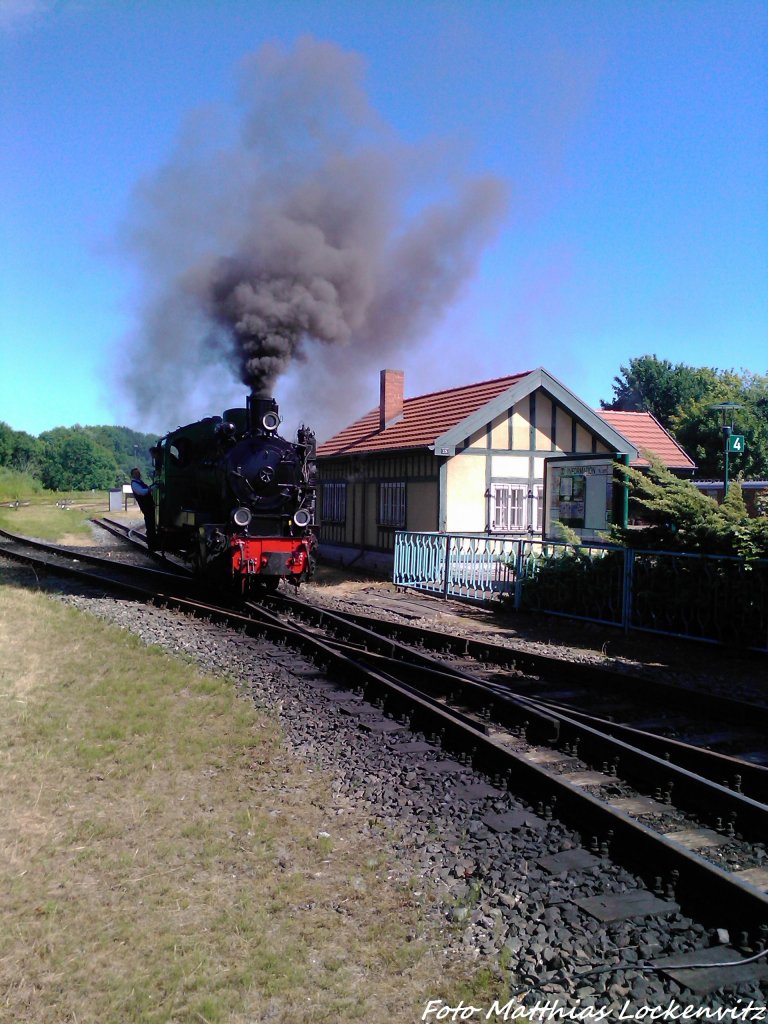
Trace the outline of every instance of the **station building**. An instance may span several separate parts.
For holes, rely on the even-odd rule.
[[[648,465],[641,452],[649,449],[674,471],[690,476],[696,466],[650,413],[596,412],[541,366],[535,370],[404,399],[404,373],[395,369],[380,371],[380,405],[318,446],[319,503],[317,520],[321,554],[335,561],[385,569],[391,566],[396,531],[501,534],[542,537],[562,521],[586,540],[607,527],[615,516],[614,459],[636,466]]]

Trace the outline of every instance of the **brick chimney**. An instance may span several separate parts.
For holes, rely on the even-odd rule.
[[[400,370],[385,369],[380,372],[380,430],[383,430],[397,422],[403,417],[403,410],[404,372]]]

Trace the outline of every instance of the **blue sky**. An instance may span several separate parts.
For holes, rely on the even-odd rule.
[[[34,434],[58,425],[116,423],[159,434],[188,419],[242,403],[246,388],[229,368],[216,360],[169,385],[174,373],[140,341],[152,266],[125,238],[153,230],[138,196],[189,157],[188,132],[210,130],[218,139],[243,127],[237,99],[244,61],[267,43],[290,55],[305,36],[359,58],[359,83],[398,151],[421,160],[420,195],[439,192],[458,165],[465,180],[489,174],[503,184],[509,199],[470,258],[462,283],[412,331],[382,347],[355,348],[354,335],[340,352],[312,342],[273,388],[287,422],[310,421],[323,437],[378,402],[378,368],[405,369],[406,396],[544,366],[593,406],[612,395],[612,379],[630,358],[651,352],[675,362],[768,372],[768,62],[768,5],[748,0],[654,2],[650,0],[446,0],[442,2],[349,0],[126,0],[0,0],[0,420]],[[230,187],[219,190],[163,198],[165,218],[177,200],[185,216],[185,232],[163,249],[164,282],[188,270],[189,244],[200,245]],[[163,380],[168,403],[134,403],[137,379]],[[204,329],[190,317],[186,332]]]

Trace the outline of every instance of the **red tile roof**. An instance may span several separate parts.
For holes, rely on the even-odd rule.
[[[649,465],[648,460],[642,457],[642,450],[649,450],[658,457],[668,469],[695,469],[695,463],[650,412],[597,410],[599,415],[612,427],[624,436],[641,452],[641,457],[631,465],[641,467]]]
[[[433,444],[436,439],[468,416],[527,376],[531,371],[405,399],[403,405],[403,418],[381,431],[379,425],[379,406],[317,447],[319,457],[338,456],[356,452],[365,453],[414,448],[423,448]]]
[[[379,426],[379,406],[318,446],[317,453],[320,458],[359,453],[373,453],[414,448],[426,448],[454,426],[527,376],[531,370],[518,374],[404,399],[402,419],[381,430]],[[596,411],[608,426],[619,432],[639,450],[649,449],[669,468],[694,470],[695,464],[671,436],[649,412]],[[646,467],[649,463],[641,456],[633,465]]]

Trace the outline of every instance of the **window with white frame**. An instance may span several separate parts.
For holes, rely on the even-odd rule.
[[[404,527],[406,523],[406,482],[381,482],[379,486],[379,510],[378,520],[380,526]]]
[[[541,532],[543,521],[543,484],[537,483],[531,488],[522,483],[493,483],[490,490],[490,506],[491,530],[501,532],[511,532],[529,530]]]
[[[524,529],[525,498],[528,488],[520,484],[495,483],[491,485],[491,529],[500,532],[508,532]]]
[[[322,520],[330,523],[343,523],[346,519],[346,491],[347,485],[345,481],[323,482],[322,499]]]

